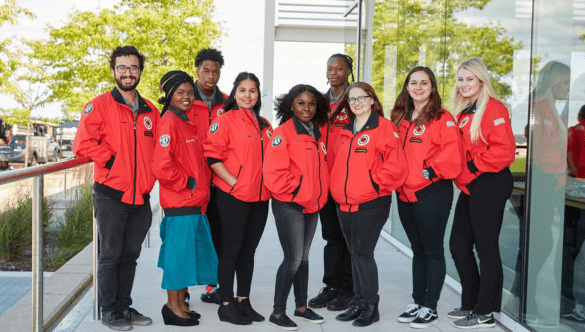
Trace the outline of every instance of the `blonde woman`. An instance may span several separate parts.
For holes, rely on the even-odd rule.
[[[507,108],[494,96],[486,67],[478,58],[472,58],[461,63],[458,68],[453,97],[454,106],[460,131],[464,162],[460,175],[455,179],[455,183],[461,190],[456,206],[450,241],[450,248],[462,285],[461,307],[448,313],[448,317],[458,319],[453,323],[456,327],[466,329],[487,328],[495,326],[493,312],[500,312],[503,281],[503,273],[498,241],[503,220],[504,208],[513,188],[513,179],[508,167],[514,161],[516,145],[510,123],[510,117]],[[476,262],[473,250],[475,246],[479,257],[479,268]]]

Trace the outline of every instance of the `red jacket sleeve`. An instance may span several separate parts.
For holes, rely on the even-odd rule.
[[[453,179],[457,177],[461,171],[462,163],[462,154],[460,140],[460,135],[457,123],[451,114],[446,111],[435,125],[440,126],[438,132],[439,134],[432,138],[438,140],[437,144],[440,146],[440,153],[430,162],[429,166],[431,166],[438,177],[442,179]]]
[[[77,132],[72,146],[72,150],[76,156],[81,157],[87,156],[98,166],[103,168],[115,152],[106,144],[105,140],[99,144],[105,134],[105,124],[102,117],[104,112],[107,112],[102,103],[95,99],[89,102],[85,107],[79,123]]]
[[[176,145],[181,143],[179,141],[180,138],[174,129],[172,123],[169,121],[161,121],[157,133],[158,138],[153,155],[154,157],[152,161],[152,171],[159,182],[161,186],[172,189],[174,191],[178,192],[187,188],[188,176],[180,165],[175,157]],[[169,136],[164,139],[160,138],[164,136]]]
[[[382,188],[389,191],[393,191],[394,190],[403,184],[407,176],[407,163],[405,155],[401,145],[397,129],[389,120],[387,126],[384,131],[383,136],[385,138],[381,144],[381,150],[383,159],[382,168],[378,171],[372,174],[372,179]]]
[[[212,158],[224,161],[227,157],[227,149],[229,142],[229,129],[225,120],[227,116],[221,116],[216,118],[210,127],[209,132],[203,144],[204,154],[203,152],[205,158]]]
[[[288,139],[281,132],[277,132],[273,136],[271,144],[269,144],[265,154],[265,159],[263,169],[264,178],[266,187],[273,193],[278,195],[281,194],[291,193],[298,187],[300,180],[291,171],[291,160],[289,152]]]
[[[515,160],[515,155],[516,145],[510,122],[510,117],[508,111],[505,106],[498,101],[490,100],[483,116],[481,126],[481,132],[489,147],[486,151],[480,154],[473,156],[475,166],[479,171],[486,172],[498,172],[507,167]]]

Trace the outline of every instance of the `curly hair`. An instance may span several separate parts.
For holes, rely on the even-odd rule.
[[[197,53],[197,55],[195,59],[195,66],[198,67],[202,64],[202,62],[207,60],[212,61],[219,62],[219,66],[220,70],[223,67],[224,63],[224,58],[221,52],[217,50],[212,48],[207,48],[209,49],[203,49]]]
[[[260,84],[259,80],[255,74],[247,72],[240,72],[234,81],[232,89],[228,97],[224,102],[223,106],[225,112],[238,108],[238,106],[234,96],[235,96],[236,90],[242,81],[249,79],[253,81],[256,85],[258,92],[258,100],[253,107],[253,112],[254,110],[257,114],[260,110],[261,106],[261,95]]]
[[[433,120],[439,119],[443,111],[441,98],[438,92],[436,79],[434,74],[430,68],[422,66],[417,66],[412,69],[407,76],[403,85],[403,87],[398,96],[391,112],[391,119],[397,127],[405,119],[410,120],[410,112],[414,107],[414,102],[407,89],[408,85],[413,74],[420,71],[425,72],[429,77],[431,84],[431,92],[428,101],[421,111],[420,115],[417,119],[416,124],[418,125],[429,122]]]
[[[111,69],[114,69],[116,62],[116,58],[123,56],[128,56],[133,55],[137,57],[139,61],[139,65],[140,71],[143,71],[145,59],[144,55],[140,53],[136,47],[132,46],[122,46],[124,47],[117,46],[112,52],[110,56],[109,64]]]
[[[371,109],[380,116],[384,117],[383,109],[381,104],[376,94],[374,89],[367,83],[363,82],[356,82],[349,86],[349,87],[340,99],[334,110],[330,113],[329,119],[330,123],[333,123],[335,119],[340,112],[345,109],[348,115],[350,120],[354,120],[355,115],[352,111],[348,101],[350,91],[355,88],[359,88],[363,90],[374,102]]]
[[[298,84],[289,90],[289,92],[280,96],[275,99],[275,105],[276,117],[280,119],[280,125],[283,124],[294,116],[294,112],[292,110],[292,105],[296,97],[305,92],[311,93],[317,99],[317,109],[312,121],[319,127],[327,123],[327,115],[330,110],[329,102],[326,99],[317,89],[310,85],[302,84]]]

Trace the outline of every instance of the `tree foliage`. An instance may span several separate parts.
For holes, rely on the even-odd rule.
[[[212,0],[122,0],[113,10],[105,9],[98,13],[76,11],[69,15],[68,20],[62,28],[49,27],[50,41],[33,41],[28,44],[34,49],[35,57],[46,61],[46,66],[50,68],[49,87],[52,92],[50,101],[61,101],[66,118],[71,119],[79,115],[81,109],[92,98],[113,88],[114,82],[109,69],[109,55],[116,46],[132,45],[138,48],[146,57],[145,66],[138,89],[143,97],[155,101],[159,95],[159,80],[167,71],[178,69],[193,72],[195,55],[200,49],[211,47],[221,34],[221,27],[212,20],[212,13],[215,8]]]
[[[18,63],[18,59],[10,49],[12,42],[10,38],[0,39],[0,86],[4,85],[11,72],[15,70]],[[6,24],[14,25],[18,24],[18,17],[22,15],[31,18],[35,18],[34,14],[25,8],[21,7],[16,4],[16,0],[5,0],[4,5],[0,5],[0,27]]]
[[[378,91],[384,91],[385,81],[385,71],[392,70],[386,61],[390,58],[394,58],[396,62],[395,82],[396,96],[400,91],[410,69],[420,64],[422,53],[425,57],[425,65],[431,68],[436,75],[439,91],[445,103],[450,97],[455,82],[456,68],[460,62],[471,57],[481,58],[488,68],[492,77],[492,84],[498,97],[505,98],[511,94],[511,87],[503,79],[513,71],[513,51],[521,49],[522,44],[505,35],[506,29],[498,23],[477,26],[458,21],[454,14],[472,8],[483,9],[490,0],[447,0],[429,1],[390,0],[376,2],[374,16],[374,33],[372,79],[373,87]],[[391,108],[394,101],[390,100],[383,103],[387,112]],[[380,100],[385,96],[380,93]]]

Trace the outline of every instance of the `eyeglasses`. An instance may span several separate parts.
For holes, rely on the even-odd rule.
[[[360,103],[364,103],[365,102],[367,98],[372,97],[368,95],[364,95],[366,96],[359,96],[355,98],[349,98],[348,101],[349,105],[352,105],[356,103],[356,102]]]
[[[123,65],[120,65],[115,67],[117,72],[121,74],[123,74],[127,72],[128,70],[133,74],[137,74],[140,70],[141,69],[137,66],[133,66],[127,67]]]

